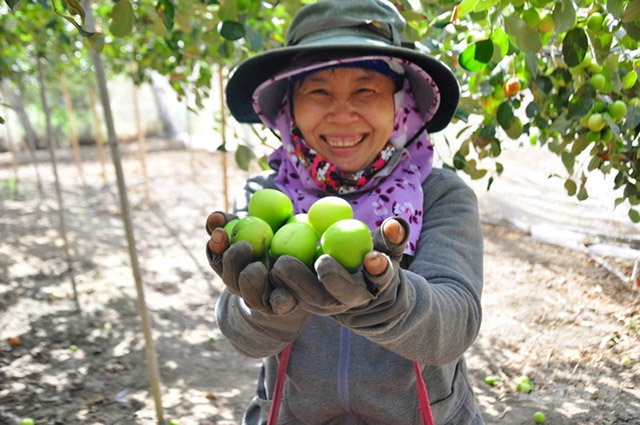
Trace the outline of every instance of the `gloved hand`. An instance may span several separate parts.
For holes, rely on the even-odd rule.
[[[406,309],[408,300],[406,290],[399,291],[403,274],[398,265],[409,237],[409,224],[398,216],[384,221],[380,227],[373,232],[374,250],[366,255],[362,269],[353,274],[348,271],[329,255],[323,255],[314,263],[317,276],[302,263],[294,258],[285,256],[277,260],[272,270],[272,277],[276,286],[289,288],[301,308],[318,315],[333,316],[342,323],[350,327],[367,326],[386,320]]]
[[[296,307],[296,301],[286,287],[273,289],[269,282],[269,274],[266,266],[259,261],[252,261],[252,248],[248,242],[243,241],[230,245],[228,236],[223,226],[236,217],[227,213],[216,211],[207,218],[206,229],[210,236],[206,251],[209,264],[222,280],[229,292],[244,299],[245,304],[251,309],[266,314],[284,315],[293,311]]]

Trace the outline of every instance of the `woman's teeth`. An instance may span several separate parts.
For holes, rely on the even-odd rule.
[[[355,146],[363,140],[365,136],[363,135],[356,138],[349,139],[339,138],[326,138],[326,141],[331,147],[344,148]]]

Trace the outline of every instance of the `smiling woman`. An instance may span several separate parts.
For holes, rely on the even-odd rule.
[[[222,212],[212,212],[207,254],[211,266],[226,286],[216,305],[216,318],[221,331],[241,354],[264,358],[258,389],[243,418],[243,425],[308,424],[434,424],[479,425],[483,422],[468,381],[464,355],[480,328],[482,279],[482,238],[474,194],[453,172],[432,168],[433,147],[428,133],[444,129],[453,117],[459,96],[458,85],[450,70],[442,63],[412,48],[402,34],[406,23],[390,1],[383,0],[321,0],[299,9],[287,34],[287,46],[257,55],[238,65],[227,85],[227,104],[239,122],[262,122],[280,135],[282,146],[269,156],[270,171],[251,177],[235,205],[234,214],[246,214],[252,197],[264,188],[280,189],[292,202],[295,214],[306,214],[322,242],[312,269],[293,255],[281,255],[263,262],[253,259],[249,243],[230,244],[223,225],[235,215]],[[345,204],[358,227],[316,225],[315,205],[336,198]],[[265,293],[264,304],[252,303]]]

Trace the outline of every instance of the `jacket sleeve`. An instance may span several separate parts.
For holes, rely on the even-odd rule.
[[[241,298],[229,293],[225,287],[216,304],[216,319],[219,329],[238,352],[246,356],[256,358],[266,357],[280,352],[288,343],[296,338],[302,330],[306,321],[307,315],[298,308],[286,315],[271,315],[267,316],[248,308]],[[233,212],[239,215],[246,215],[248,208],[248,201],[253,193],[265,187],[275,187],[272,182],[273,173],[262,173],[251,177],[246,184],[243,191],[236,197]]]
[[[481,305],[483,253],[482,232],[475,193],[452,171],[435,169],[423,184],[424,196],[423,223],[416,253],[408,268],[400,271],[405,275],[402,280],[408,299],[405,311],[390,321],[353,331],[410,360],[426,365],[441,365],[451,362],[463,354],[476,338],[481,324]]]

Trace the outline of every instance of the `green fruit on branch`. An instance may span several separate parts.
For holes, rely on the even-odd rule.
[[[525,10],[524,10],[521,15],[522,20],[531,28],[534,29],[536,28],[540,20],[540,17],[538,11],[534,8],[530,8]]]
[[[281,191],[268,188],[259,190],[252,195],[249,201],[248,210],[250,216],[258,217],[264,220],[270,225],[273,233],[288,220],[293,214],[293,205],[290,199]]]
[[[233,228],[230,240],[231,245],[240,241],[247,241],[251,246],[253,250],[253,257],[255,260],[260,259],[264,256],[271,243],[273,236],[273,232],[270,225],[267,222],[260,218],[255,216],[247,216],[240,219]]]
[[[541,17],[540,21],[538,22],[537,27],[540,32],[541,33],[545,34],[550,32],[554,30],[555,26],[555,23],[553,17],[549,12],[545,16]]]
[[[605,86],[606,82],[605,76],[603,74],[597,73],[593,75],[592,75],[590,79],[590,82],[593,87],[598,91],[602,90]]]
[[[344,267],[351,272],[356,272],[361,265],[366,254],[373,250],[373,242],[370,230],[367,224],[357,219],[344,219],[336,222],[330,226],[323,234],[321,240],[321,245],[323,253],[329,255],[338,261]]]
[[[353,210],[350,204],[345,200],[336,196],[328,196],[319,199],[312,204],[308,212],[308,218],[311,225],[319,235],[323,234],[329,226],[340,220],[353,218]]]
[[[594,113],[589,117],[588,122],[588,127],[591,131],[595,132],[599,132],[600,131],[606,126],[606,122],[604,119],[603,115],[600,113]]]
[[[629,72],[623,77],[622,83],[625,90],[631,89],[636,83],[638,79],[638,75],[636,71],[634,70],[633,70]]]
[[[624,101],[620,100],[616,100],[608,106],[608,112],[613,120],[618,120],[626,116],[627,111],[627,107]]]
[[[518,77],[512,77],[505,81],[503,85],[503,91],[506,97],[511,97],[517,94],[521,89],[521,83]]]
[[[586,23],[586,25],[589,30],[596,32],[601,30],[603,25],[604,17],[600,12],[594,12],[587,18]]]

